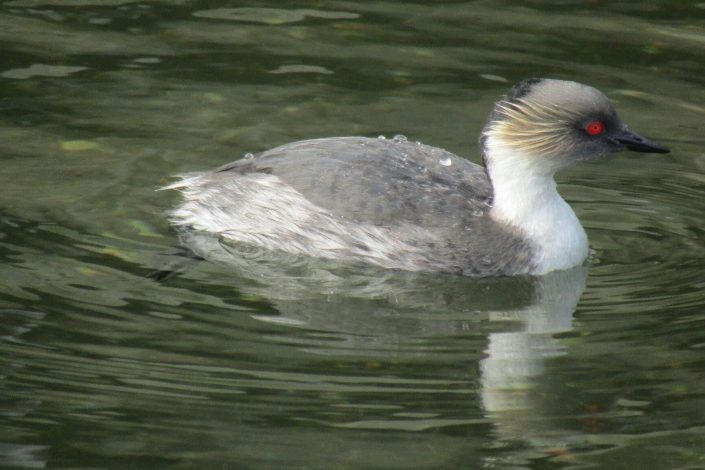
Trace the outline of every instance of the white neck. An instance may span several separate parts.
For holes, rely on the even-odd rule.
[[[494,220],[511,225],[520,231],[538,247],[538,252],[534,260],[536,266],[531,274],[540,274],[559,269],[566,269],[582,263],[588,255],[588,244],[585,232],[572,209],[558,194],[553,176],[556,170],[549,163],[521,154],[489,139],[486,145],[488,170],[493,186],[493,205],[490,214]]]

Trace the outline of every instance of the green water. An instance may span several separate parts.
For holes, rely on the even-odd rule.
[[[705,232],[705,3],[682,1],[277,2],[69,0],[0,0],[0,443],[0,467],[9,468],[605,468],[693,469],[705,467]],[[235,269],[232,260],[205,261],[162,283],[145,276],[174,258],[166,254],[178,242],[163,213],[177,202],[176,194],[153,191],[178,173],[206,169],[292,140],[337,135],[402,135],[478,160],[477,136],[494,101],[517,79],[544,75],[586,82],[605,91],[630,127],[672,148],[671,155],[622,154],[560,174],[560,190],[582,219],[594,252],[588,267],[535,279],[472,280],[455,277],[302,265],[284,260],[251,260]]]

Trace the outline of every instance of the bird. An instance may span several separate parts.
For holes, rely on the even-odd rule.
[[[405,137],[329,137],[298,141],[246,156],[211,171],[179,175],[179,180],[162,188],[181,191],[182,200],[168,215],[177,231],[208,233],[227,243],[252,245],[261,249],[349,263],[361,263],[389,269],[446,273],[476,277],[539,275],[584,264],[589,252],[587,235],[571,206],[558,194],[554,173],[579,163],[596,160],[623,149],[648,153],[669,153],[669,149],[632,131],[620,118],[606,96],[596,88],[576,82],[547,78],[532,78],[519,81],[495,104],[479,137],[483,166],[440,148],[410,141]]]

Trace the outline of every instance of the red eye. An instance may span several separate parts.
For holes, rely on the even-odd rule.
[[[605,127],[603,123],[599,121],[592,121],[586,125],[585,129],[588,134],[594,136],[602,134],[605,130]]]

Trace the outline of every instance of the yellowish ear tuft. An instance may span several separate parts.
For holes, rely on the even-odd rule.
[[[575,112],[562,108],[545,105],[522,98],[512,102],[502,101],[496,104],[497,118],[490,122],[484,132],[485,136],[523,153],[548,157],[562,154],[570,148],[570,140],[571,124],[578,117]]]

